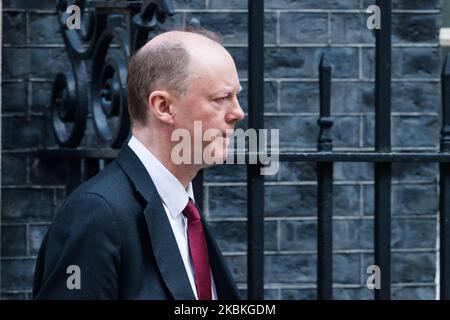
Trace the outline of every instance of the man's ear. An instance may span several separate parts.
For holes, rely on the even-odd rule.
[[[174,120],[173,119],[173,103],[169,93],[166,91],[160,90],[156,90],[158,91],[154,91],[149,95],[148,102],[150,110],[155,117],[161,121],[168,124],[173,124]]]

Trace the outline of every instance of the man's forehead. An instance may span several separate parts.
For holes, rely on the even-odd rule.
[[[211,66],[206,67],[202,66],[195,71],[195,85],[199,86],[202,91],[207,91],[208,94],[230,93],[236,93],[240,91],[241,87],[238,75],[234,65],[230,65],[223,62],[221,66]]]

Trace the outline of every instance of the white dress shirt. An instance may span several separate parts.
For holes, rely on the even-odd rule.
[[[189,251],[189,247],[187,233],[187,219],[182,213],[188,202],[189,196],[195,202],[193,192],[192,184],[191,182],[186,190],[176,177],[135,137],[133,135],[129,141],[128,146],[133,150],[145,167],[156,187],[158,193],[162,200],[164,208],[173,231],[190,283],[196,299],[198,298],[195,282],[195,274]],[[212,295],[212,299],[217,301],[217,295],[214,280],[211,273]]]

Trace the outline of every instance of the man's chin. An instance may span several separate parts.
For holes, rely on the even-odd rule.
[[[225,153],[220,153],[222,154],[212,157],[206,161],[204,159],[203,164],[204,168],[211,167],[218,165],[224,164],[225,163],[227,158],[227,154]]]
[[[227,156],[227,148],[224,148],[212,155],[208,155],[204,156],[203,161],[203,165],[205,168],[223,164],[226,162]],[[217,150],[218,149],[214,150],[217,151]]]

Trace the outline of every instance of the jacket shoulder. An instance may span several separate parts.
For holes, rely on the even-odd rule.
[[[81,184],[81,185],[72,192],[68,199],[75,197],[83,197],[84,194],[95,194],[103,198],[109,203],[116,199],[118,195],[120,195],[133,193],[133,186],[126,175],[116,162],[114,161],[94,176]]]

